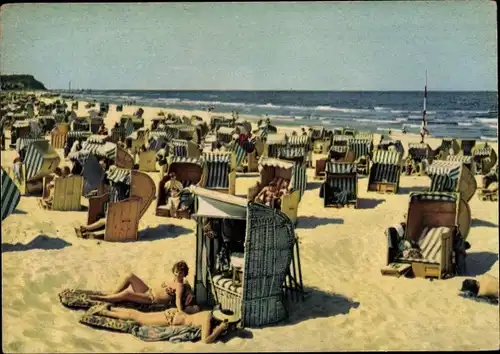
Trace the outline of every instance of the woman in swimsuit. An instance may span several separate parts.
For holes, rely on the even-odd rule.
[[[192,299],[189,284],[185,281],[185,277],[189,274],[189,269],[185,261],[180,261],[175,263],[172,269],[174,276],[171,282],[163,282],[160,288],[154,289],[149,287],[136,275],[132,274],[125,279],[114,294],[103,296],[91,296],[91,299],[107,302],[114,303],[129,301],[142,304],[150,304],[159,303],[170,304],[175,302],[177,310],[181,312],[189,312],[193,307],[186,308],[190,303]],[[185,291],[188,296],[183,296]],[[182,301],[184,297],[186,301],[183,303]]]
[[[217,337],[229,327],[229,322],[222,322],[212,330],[212,321],[213,317],[211,311],[200,311],[197,306],[191,306],[189,307],[195,309],[189,314],[174,308],[158,312],[151,312],[145,313],[133,309],[117,308],[111,308],[109,304],[94,307],[90,312],[92,314],[98,314],[104,316],[126,320],[132,320],[144,326],[148,325],[167,326],[193,326],[201,328],[201,340],[206,344],[213,343]]]

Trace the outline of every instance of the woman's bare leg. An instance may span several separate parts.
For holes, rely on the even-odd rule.
[[[132,273],[126,277],[114,293],[115,294],[122,292],[124,290],[130,286],[131,286],[132,290],[137,293],[146,293],[149,289],[149,287],[138,277],[134,274]]]
[[[113,308],[110,310],[103,310],[98,313],[104,316],[126,320],[132,320],[139,323],[141,325],[171,325],[167,321],[164,312],[160,312],[144,313],[133,309]]]
[[[103,218],[91,224],[86,226],[82,226],[83,231],[96,231],[102,228],[105,228],[106,223],[106,219],[104,218]]]
[[[128,301],[136,303],[145,304],[151,304],[152,302],[148,294],[144,293],[140,293],[134,292],[130,289],[126,289],[119,293],[105,296],[90,296],[91,299],[95,300],[108,302],[113,303],[123,302]]]

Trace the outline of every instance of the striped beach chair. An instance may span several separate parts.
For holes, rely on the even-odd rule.
[[[477,145],[472,149],[473,157],[476,167],[476,173],[484,175],[488,174],[490,170],[494,167],[497,162],[497,155],[494,149],[486,143],[485,144]]]
[[[215,190],[217,191],[234,195],[235,193],[236,173],[232,167],[232,163],[234,163],[234,155],[230,152],[203,152],[202,157],[205,164],[204,182],[203,180],[204,188]]]
[[[288,160],[296,161],[300,163],[305,162],[309,165],[310,162],[312,162],[312,151],[311,147],[312,143],[309,136],[300,136],[291,136],[287,137],[287,142],[286,147],[279,150],[278,153],[278,158]]]
[[[171,144],[171,149],[173,156],[192,158],[196,159],[200,156],[200,152],[198,148],[197,144],[192,141],[177,139],[172,139]]]
[[[25,153],[25,149],[30,145],[35,142],[41,141],[45,141],[45,138],[41,137],[37,138],[31,138],[25,137],[27,138],[21,138],[17,139],[16,144],[16,150],[21,157],[22,158],[24,158]]]
[[[64,157],[67,157],[74,143],[78,140],[82,146],[85,141],[92,135],[91,132],[87,131],[68,131],[66,135],[64,149]]]
[[[382,137],[379,143],[376,148],[378,150],[382,150],[386,151],[393,150],[398,151],[401,155],[402,156],[404,155],[405,151],[404,147],[400,140],[395,140],[389,137]]]
[[[215,298],[223,310],[230,311],[241,319],[242,327],[258,327],[282,321],[291,313],[292,295],[303,295],[302,273],[297,240],[295,236],[293,224],[283,212],[255,203],[248,203],[245,199],[196,187],[194,191],[197,200],[196,221],[196,240],[195,277],[194,284],[196,303],[213,307]],[[244,253],[230,253],[232,265],[241,269],[242,275],[241,281],[237,281],[234,276],[224,274],[216,268],[217,260],[217,252],[213,252],[222,233],[221,228],[214,228],[215,238],[210,238],[204,230],[208,223],[214,222],[240,224],[244,227],[236,229],[235,238],[241,235],[244,242]]]
[[[210,129],[212,132],[216,132],[220,127],[234,128],[235,126],[235,120],[231,118],[227,118],[223,116],[212,116],[210,120]]]
[[[416,277],[429,277],[442,279],[455,274],[462,275],[458,264],[465,261],[465,240],[468,235],[472,221],[470,209],[466,201],[462,199],[459,193],[421,192],[410,193],[406,225],[404,232],[403,240],[418,245],[420,256],[416,257],[411,253],[398,252],[393,259],[388,259],[388,263],[410,264],[412,272]],[[392,245],[393,249],[399,245]]]
[[[16,208],[21,198],[21,194],[19,190],[16,185],[5,170],[0,166],[1,180],[1,221],[5,220]]]
[[[269,133],[266,138],[265,146],[263,156],[274,158],[278,158],[281,151],[287,149],[287,143],[288,139],[287,135],[283,134],[279,134]]]
[[[355,163],[333,162],[327,162],[325,169],[326,176],[325,181],[322,186],[322,196],[324,200],[324,207],[353,205],[356,209],[358,205],[357,191],[358,193],[357,180],[357,167]]]
[[[32,144],[28,145],[25,156],[24,163],[26,174],[26,181],[30,182],[38,180],[53,173],[60,163],[60,158],[56,151],[52,148],[47,140],[33,142]]]
[[[398,193],[402,163],[402,154],[397,151],[376,150],[373,154],[372,163],[369,174],[368,191],[374,191],[384,193]]]
[[[83,196],[87,197],[95,191],[99,191],[102,187],[104,172],[101,167],[95,155],[92,154],[88,151],[83,150],[76,152],[68,154],[68,159],[72,161],[78,162],[82,167],[82,175],[84,179],[83,186]]]
[[[373,142],[371,139],[359,138],[355,138],[348,141],[348,147],[347,151],[351,151],[354,155],[358,173],[364,175],[369,174],[370,158],[371,159],[373,148]]]
[[[463,164],[474,174],[476,174],[476,164],[474,160],[473,156],[467,155],[448,155],[446,161],[450,161],[459,162]]]
[[[75,120],[74,120],[70,123],[70,127],[71,131],[85,132],[89,132],[90,130],[90,118],[80,118]]]
[[[435,160],[432,164],[427,167],[427,174],[430,178],[431,181],[429,191],[432,192],[454,192],[459,193],[464,200],[468,202],[474,194],[477,188],[477,183],[471,171],[460,161],[449,161]]]

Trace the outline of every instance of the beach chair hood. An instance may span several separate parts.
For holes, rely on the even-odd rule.
[[[447,161],[437,160],[427,167],[427,173],[431,180],[430,190],[437,192],[459,192],[465,201],[469,201],[474,194],[477,188],[477,183],[473,174],[468,168],[459,161]]]
[[[16,208],[20,200],[21,196],[20,191],[4,169],[0,166],[1,182],[1,207],[0,205],[1,213],[1,221],[2,221],[13,212]]]

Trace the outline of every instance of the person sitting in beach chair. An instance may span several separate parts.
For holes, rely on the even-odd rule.
[[[163,304],[175,306],[178,311],[183,312],[192,304],[193,294],[190,285],[185,279],[189,272],[189,268],[185,261],[178,261],[173,265],[172,270],[174,277],[169,282],[163,282],[159,288],[151,288],[141,279],[132,273],[122,281],[116,291],[109,295],[93,295],[89,297],[94,300],[112,303],[129,302],[134,302],[140,304]]]
[[[177,217],[177,211],[179,207],[180,203],[180,193],[183,189],[183,184],[176,179],[177,175],[173,172],[169,174],[170,179],[166,182],[164,188],[165,188],[165,192],[168,197],[167,201],[166,206],[170,211],[170,215],[173,217]]]
[[[107,135],[107,129],[105,127],[104,123],[102,123],[99,128],[97,134],[100,135]]]
[[[13,162],[13,167],[14,175],[18,182],[21,182],[22,180],[22,166],[23,164],[20,156],[19,156],[15,158]]]
[[[256,197],[255,200],[263,204],[266,204],[266,200],[267,201],[273,198],[277,191],[277,183],[276,179],[273,179],[269,184],[268,186],[264,187]]]
[[[40,200],[40,202],[44,208],[49,209],[52,207],[53,200],[54,196],[54,192],[55,182],[59,177],[63,177],[63,173],[61,168],[57,167],[52,175],[53,179],[49,183],[47,187],[48,189],[48,193],[49,193],[47,197]]]
[[[208,344],[212,343],[225,331],[229,328],[230,324],[228,321],[224,321],[212,330],[212,321],[214,317],[212,311],[200,311],[199,306],[192,306],[191,313],[182,312],[175,309],[170,309],[163,311],[147,313],[132,309],[120,308],[111,308],[109,304],[105,304],[96,306],[89,311],[90,314],[95,314],[125,320],[132,320],[138,323],[142,326],[154,325],[159,326],[193,326],[201,329],[201,339],[203,343]]]

